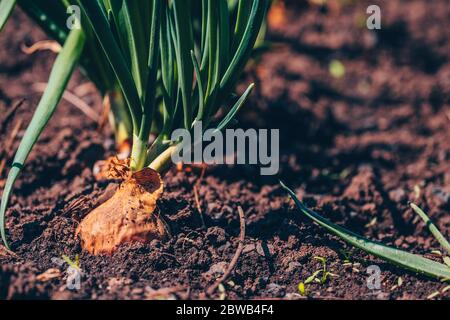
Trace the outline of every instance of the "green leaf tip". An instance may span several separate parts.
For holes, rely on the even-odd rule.
[[[0,0],[0,31],[2,30],[11,14],[15,6],[16,2],[16,0]]]
[[[74,29],[69,35],[63,48],[56,59],[50,75],[47,87],[38,105],[31,121],[26,131],[13,160],[13,165],[8,175],[1,200],[0,209],[0,231],[2,240],[7,249],[10,249],[6,239],[5,224],[5,216],[10,196],[15,182],[18,177],[31,150],[50,119],[54,113],[59,102],[65,90],[69,80],[84,48],[85,38],[83,31],[80,29]]]
[[[431,220],[427,214],[419,207],[413,203],[410,203],[411,208],[415,211],[415,213],[419,215],[426,225],[432,234],[444,249],[450,254],[450,244],[447,240],[432,221]]]

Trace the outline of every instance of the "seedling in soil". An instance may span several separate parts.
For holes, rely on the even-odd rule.
[[[432,222],[428,215],[419,207],[411,202],[411,207],[420,217],[424,222],[432,234],[440,244],[447,252],[447,254],[450,254],[450,245],[446,238],[443,235],[439,230]],[[439,255],[442,256],[443,261],[450,269],[450,257],[443,255],[439,250]]]
[[[192,130],[194,124],[201,121],[205,130],[209,128],[224,129],[232,122],[252,91],[251,84],[239,99],[235,99],[232,93],[241,73],[249,60],[266,16],[269,0],[237,0],[236,15],[230,15],[228,0],[203,0],[199,2],[180,0],[131,1],[119,0],[73,0],[82,10],[81,29],[73,29],[68,35],[53,67],[48,86],[20,145],[6,183],[0,209],[0,223],[2,239],[6,245],[4,216],[13,185],[19,174],[31,149],[53,113],[73,70],[86,54],[85,45],[97,44],[98,48],[92,52],[105,58],[113,80],[122,96],[130,118],[132,137],[131,158],[119,165],[129,164],[128,170],[116,170],[114,162],[109,162],[106,172],[122,172],[122,185],[112,198],[93,211],[80,223],[77,232],[85,249],[94,254],[111,254],[122,243],[133,240],[147,242],[153,239],[166,239],[170,232],[156,209],[156,201],[161,197],[164,188],[161,178],[172,164],[171,157],[178,150],[180,143],[169,140],[173,131],[179,128]],[[220,109],[225,115],[221,120],[216,117]],[[153,128],[159,128],[154,131],[155,137],[151,142],[150,137]],[[42,4],[51,14],[50,6]],[[162,106],[159,111],[159,94]],[[66,6],[71,1],[61,1]],[[4,19],[1,15],[0,26]]]
[[[424,222],[432,234],[440,244],[447,252],[449,255],[450,253],[450,244],[438,229],[432,222],[431,220],[425,212],[419,207],[413,203],[409,204],[416,214],[420,216],[420,217]]]
[[[345,228],[335,224],[308,208],[299,200],[294,192],[281,182],[282,186],[288,193],[294,201],[300,212],[333,234],[352,245],[375,256],[417,273],[425,275],[445,281],[450,281],[450,269],[447,265],[433,261],[424,257],[380,244],[365,238],[352,232]]]
[[[338,276],[332,273],[327,270],[327,262],[326,258],[315,256],[314,258],[322,263],[322,269],[315,272],[315,273],[318,272],[315,279],[313,280],[323,285],[324,284],[325,284],[330,277],[334,277]],[[318,273],[319,274],[321,274],[321,278],[317,278]]]
[[[307,296],[307,291],[305,285],[305,283],[304,282],[300,282],[298,286],[298,288],[300,295],[305,296]]]
[[[342,255],[344,259],[343,261],[344,265],[347,264],[352,264],[352,254],[353,254],[351,250],[340,249],[339,251]]]
[[[310,284],[314,282],[324,285],[328,280],[331,277],[336,277],[338,276],[332,273],[327,270],[327,262],[326,258],[316,256],[313,258],[321,262],[322,266],[322,268],[316,271],[304,281],[299,283],[298,287],[299,291],[302,296],[306,296],[307,294],[307,290],[306,285]]]
[[[341,61],[337,60],[332,60],[329,65],[329,71],[331,75],[335,78],[339,79],[345,76],[346,70],[344,65]]]
[[[322,268],[316,271],[304,281],[299,283],[298,288],[299,292],[301,296],[308,296],[308,294],[307,285],[312,283],[315,282],[324,285],[330,277],[336,277],[338,276],[332,273],[327,270],[327,262],[326,258],[315,256],[314,259],[319,260],[322,264]]]
[[[77,254],[75,257],[75,261],[72,261],[68,256],[64,255],[62,255],[63,260],[70,266],[73,268],[79,270],[77,271],[81,271],[80,266],[79,260],[79,256]]]

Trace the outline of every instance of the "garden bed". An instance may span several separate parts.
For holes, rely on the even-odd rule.
[[[67,102],[63,102],[36,146],[17,184],[7,215],[7,228],[13,253],[0,251],[0,298],[139,299],[162,297],[201,298],[226,269],[238,248],[240,227],[237,206],[245,211],[246,233],[244,247],[232,275],[213,294],[212,298],[244,299],[267,298],[306,298],[299,295],[298,285],[323,266],[316,257],[326,258],[327,270],[333,274],[324,284],[314,283],[306,285],[308,298],[321,299],[449,299],[450,291],[442,292],[446,284],[413,274],[353,249],[302,217],[278,182],[278,177],[260,177],[258,168],[249,166],[219,166],[203,169],[194,167],[175,168],[165,177],[166,191],[159,203],[159,210],[171,227],[173,235],[170,241],[123,245],[112,257],[93,256],[82,250],[78,239],[74,237],[76,227],[83,217],[113,194],[118,184],[94,181],[93,167],[96,162],[114,154],[114,141],[110,129],[98,130],[97,124]],[[331,220],[369,238],[441,261],[432,251],[441,248],[407,203],[411,201],[422,206],[448,239],[450,224],[450,28],[447,22],[450,8],[445,0],[421,1],[382,1],[383,30],[371,31],[359,25],[368,4],[364,1],[342,7],[288,6],[288,22],[271,27],[268,37],[273,46],[244,77],[255,82],[257,87],[239,117],[241,127],[279,128],[281,136],[281,170],[279,178],[296,189],[308,205]],[[20,98],[27,99],[8,126],[12,128],[22,121],[22,129],[28,123],[40,95],[34,91],[36,83],[47,81],[54,54],[43,51],[30,56],[21,53],[21,45],[47,39],[18,9],[0,37],[0,121]],[[64,255],[74,259],[77,254],[83,274],[80,291],[66,289],[65,268],[54,263]],[[101,99],[78,72],[68,87],[101,113]],[[377,264],[381,270],[381,290],[367,288],[367,267]],[[329,65],[334,59],[345,65],[345,76],[338,78],[330,74]],[[44,274],[51,268],[59,269],[61,275],[52,277]],[[19,131],[9,152],[15,150],[23,132]],[[9,136],[1,132],[2,145],[6,147]],[[6,167],[1,173],[0,182],[6,178]]]

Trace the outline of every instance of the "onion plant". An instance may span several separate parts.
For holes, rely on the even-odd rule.
[[[125,103],[121,89],[96,36],[90,25],[84,23],[83,28],[85,38],[79,42],[84,47],[78,64],[81,69],[96,86],[104,101],[104,105],[109,109],[109,119],[116,138],[117,145],[119,150],[127,151],[132,134],[131,116]],[[67,17],[74,12],[71,6],[77,4],[77,0],[53,0],[51,6],[47,0],[0,0],[0,32],[16,4],[46,32],[49,36],[62,45],[66,42],[70,31],[67,27]],[[115,28],[122,44],[127,41],[127,34],[131,31],[127,26],[128,15],[125,7],[116,1],[103,1],[119,8],[119,14],[115,17],[117,24]],[[200,7],[203,1],[195,0],[191,5],[194,27],[194,41],[197,48],[201,37],[199,28],[202,19]],[[238,15],[239,1],[235,0],[227,0],[229,15],[234,18]],[[267,24],[263,22],[257,45],[262,47]],[[128,66],[132,63],[131,55],[125,51],[124,57]],[[152,0],[144,0],[144,5],[148,6]]]
[[[250,57],[265,19],[269,0],[154,0],[150,1],[128,0],[58,0],[50,6],[46,0],[17,0],[20,6],[42,26],[46,31],[64,45],[54,64],[47,87],[16,154],[3,192],[0,213],[0,224],[2,239],[6,245],[4,217],[12,187],[20,172],[30,151],[53,113],[65,89],[75,67],[80,64],[104,95],[112,91],[119,93],[123,99],[120,120],[126,122],[132,137],[132,148],[129,166],[129,174],[115,196],[88,215],[77,230],[86,249],[94,253],[111,253],[121,243],[131,240],[145,240],[167,237],[168,230],[159,216],[155,213],[156,201],[162,191],[161,174],[165,173],[171,162],[171,156],[177,149],[177,143],[169,139],[173,131],[179,128],[191,130],[196,122],[202,121],[204,128],[213,127],[220,131],[229,124],[243,105],[252,90],[252,84],[239,99],[233,95],[233,89]],[[61,19],[69,5],[78,5],[81,10],[81,28],[69,31]],[[0,0],[0,29],[3,25],[16,0]],[[150,140],[151,128],[158,128],[155,139]],[[226,114],[222,119],[217,119],[217,114]]]
[[[53,114],[75,68],[79,66],[94,83],[103,97],[111,102],[111,118],[119,143],[132,138],[132,148],[129,166],[125,168],[126,178],[117,192],[111,199],[93,211],[82,221],[77,230],[86,249],[93,253],[112,253],[119,244],[131,240],[147,241],[155,238],[164,239],[168,234],[168,229],[156,211],[156,201],[164,191],[160,175],[164,174],[171,163],[171,155],[177,151],[177,142],[169,139],[173,131],[179,128],[192,129],[196,122],[202,121],[204,128],[213,127],[220,131],[231,122],[250,94],[252,84],[238,100],[233,95],[233,89],[254,48],[263,25],[270,0],[56,0],[49,4],[48,0],[0,0],[0,31],[17,4],[53,38],[63,45],[53,66],[48,85],[18,149],[3,192],[0,210],[0,230],[3,241],[7,247],[5,232],[5,213],[12,188],[33,146]],[[376,256],[419,273],[442,279],[450,279],[450,268],[443,264],[371,241],[331,222],[305,207],[292,190],[283,185],[303,214],[350,244]],[[67,8],[76,4],[82,9],[81,28],[70,30],[66,27]],[[448,251],[448,243],[420,209],[412,207],[430,226],[430,230]],[[221,107],[226,115],[220,120],[215,117]],[[149,139],[153,127],[157,138]],[[116,170],[120,163],[112,163]]]
[[[110,109],[110,121],[116,137],[116,141],[119,149],[127,148],[128,140],[130,139],[132,130],[130,116],[127,108],[124,104],[122,93],[112,70],[91,28],[87,24],[83,29],[83,37],[77,40],[77,46],[83,49],[79,57],[76,57],[77,63],[81,69],[95,85],[104,100],[104,104]],[[67,26],[67,15],[74,12],[70,10],[70,6],[76,4],[76,1],[59,0],[55,0],[50,4],[45,0],[0,0],[0,7],[2,7],[0,18],[0,30],[4,25],[15,4],[19,5],[24,12],[31,18],[53,39],[62,45],[66,43],[70,34],[70,30]],[[49,86],[47,90],[54,96],[57,92],[53,87]],[[47,105],[53,109],[57,107],[57,103],[50,106],[48,102]],[[71,76],[72,72],[68,72],[67,77]],[[58,66],[55,64],[54,69]]]

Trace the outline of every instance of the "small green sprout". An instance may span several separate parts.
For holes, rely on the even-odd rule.
[[[310,276],[304,281],[304,285],[309,284],[313,282],[316,282],[321,284],[325,284],[330,277],[334,277],[338,276],[332,273],[327,270],[327,262],[326,258],[316,256],[313,258],[319,261],[320,261],[322,265],[322,269],[317,270]],[[321,275],[320,277],[318,276]]]
[[[319,275],[322,271],[323,270],[318,270],[316,271],[304,281],[304,284],[309,284],[316,280]]]
[[[324,284],[325,284],[330,277],[336,277],[338,276],[332,273],[327,270],[327,262],[326,258],[317,256],[315,256],[314,259],[319,260],[322,264],[322,269],[320,270],[322,274],[322,277],[318,280],[315,281],[318,282],[323,285]]]
[[[71,261],[73,260],[69,257],[65,255],[62,255],[63,260],[70,266],[79,271],[81,271],[80,266],[79,260],[79,256],[78,253],[75,257],[75,261]]]
[[[339,79],[344,77],[346,73],[346,70],[344,65],[341,61],[337,60],[332,60],[329,65],[329,71],[331,75],[335,78]]]
[[[427,214],[419,207],[413,203],[409,204],[416,214],[420,216],[420,217],[424,222],[432,234],[440,244],[447,252],[448,253],[450,253],[450,244],[447,240],[433,223]]]
[[[298,288],[300,295],[305,296],[307,296],[307,291],[305,285],[305,283],[304,282],[300,282],[298,286]]]

